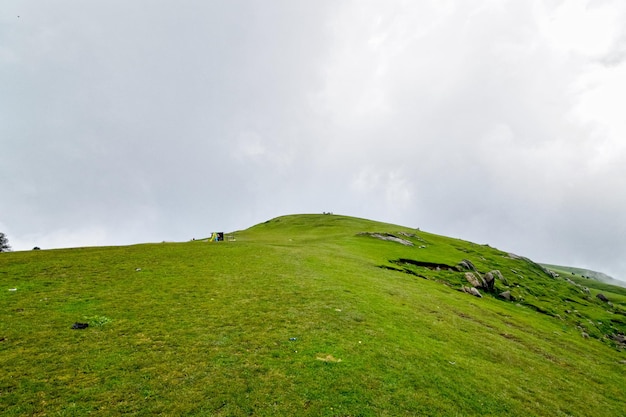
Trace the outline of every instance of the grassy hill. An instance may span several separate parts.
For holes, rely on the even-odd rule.
[[[602,283],[615,286],[626,287],[626,282],[624,281],[618,280],[601,272],[580,268],[548,264],[542,264],[542,266],[563,276],[563,277],[567,277],[577,282],[587,286],[595,287],[596,283],[590,281],[598,281]],[[601,285],[600,288],[604,288]]]
[[[532,261],[485,246],[394,225],[335,215],[289,215],[234,233],[236,241],[145,244],[123,247],[84,248],[0,254],[0,415],[130,415],[385,416],[413,415],[622,416],[626,406],[626,353],[620,337],[626,330],[626,292],[610,285],[601,289],[608,302],[597,298],[598,289],[554,277]],[[482,299],[459,290],[470,287],[466,272],[480,280],[496,269],[493,291],[480,290]],[[87,329],[72,330],[74,322],[90,323]],[[509,291],[510,302],[497,295]]]

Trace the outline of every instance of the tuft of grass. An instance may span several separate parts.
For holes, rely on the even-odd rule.
[[[105,316],[95,315],[93,316],[85,317],[83,318],[87,321],[90,326],[97,327],[101,327],[111,322],[113,320]]]

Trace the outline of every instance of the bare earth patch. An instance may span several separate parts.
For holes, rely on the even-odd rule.
[[[332,355],[330,354],[324,355],[326,354],[318,354],[316,358],[318,360],[326,362],[330,362],[335,363],[342,362],[342,360],[338,358],[336,358]]]

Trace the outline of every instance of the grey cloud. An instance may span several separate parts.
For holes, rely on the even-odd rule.
[[[217,229],[236,230],[284,213],[329,211],[399,223],[493,245],[547,262],[572,263],[626,277],[626,267],[616,254],[626,248],[621,227],[625,202],[615,190],[623,188],[625,156],[607,127],[578,117],[580,97],[589,90],[577,87],[591,60],[561,50],[545,40],[537,14],[543,11],[524,1],[407,3],[401,2],[196,2],[10,2],[11,10],[20,10],[20,22],[3,17],[0,34],[0,76],[3,81],[0,102],[0,184],[6,197],[0,201],[0,223],[17,249],[48,245],[114,244],[195,238]]]

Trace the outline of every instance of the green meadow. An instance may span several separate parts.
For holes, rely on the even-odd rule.
[[[160,415],[173,416],[614,416],[626,415],[626,352],[620,338],[626,331],[626,289],[604,284],[593,287],[552,274],[534,262],[491,247],[428,233],[417,229],[343,216],[340,215],[286,215],[232,234],[234,241],[215,242],[201,241],[0,253],[0,414],[4,416]],[[469,284],[459,262],[469,260],[479,276],[497,269],[501,274],[492,293],[481,289],[482,299],[460,290]],[[86,329],[71,329],[76,322],[90,324]],[[506,300],[497,294],[508,291],[512,299]],[[597,298],[601,292],[609,301]]]

